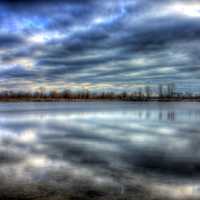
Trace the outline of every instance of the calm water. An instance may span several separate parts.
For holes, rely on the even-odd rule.
[[[179,199],[200,198],[200,103],[134,103],[92,102],[82,103],[1,103],[0,105],[0,199],[48,199],[52,200],[73,199],[155,199]]]

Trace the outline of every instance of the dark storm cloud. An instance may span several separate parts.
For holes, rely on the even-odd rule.
[[[27,70],[21,67],[15,66],[17,67],[15,67],[11,69],[4,70],[0,72],[0,77],[3,77],[7,79],[20,78],[25,79],[32,80],[36,79],[39,75],[40,74],[36,75],[38,74],[33,72],[34,71]]]
[[[15,47],[19,45],[21,45],[25,42],[23,38],[17,35],[13,34],[0,34],[0,48],[10,48]]]
[[[169,48],[170,45],[182,42],[189,41],[194,41],[199,39],[200,30],[200,26],[198,22],[198,20],[187,20],[179,19],[175,20],[170,18],[168,19],[163,20],[162,24],[158,24],[157,26],[157,21],[151,23],[151,25],[147,25],[144,27],[139,27],[139,29],[134,33],[134,37],[129,36],[129,37],[124,39],[124,44],[134,51],[157,51],[162,50],[166,48]]]
[[[58,4],[62,3],[73,4],[83,4],[93,2],[93,0],[82,0],[84,1],[80,0],[2,0],[2,4],[3,3],[10,6],[25,7],[36,6],[45,5]]]
[[[83,1],[77,0],[43,1],[20,1],[1,1],[0,9],[1,9],[0,19],[2,24],[0,31],[0,47],[2,50],[0,56],[4,69],[0,70],[1,76],[10,80],[16,76],[25,81],[29,79],[34,82],[34,79],[39,73],[43,80],[50,80],[55,82],[55,86],[58,81],[79,83],[84,82],[93,84],[100,83],[134,83],[146,84],[150,81],[156,84],[160,82],[176,82],[177,84],[182,80],[194,81],[196,83],[199,77],[199,72],[198,65],[200,60],[199,49],[199,41],[200,29],[199,20],[200,16],[199,11],[200,5],[197,1],[164,0],[166,1],[128,0],[112,0],[100,2],[96,0],[87,0]],[[26,65],[31,66],[28,71]],[[8,71],[5,70],[6,66],[9,67]]]

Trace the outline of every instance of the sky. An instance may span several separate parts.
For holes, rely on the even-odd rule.
[[[200,2],[196,0],[100,0],[23,0],[9,1],[1,0],[0,6],[0,90],[35,90],[42,87],[48,90],[56,89],[61,90],[66,89],[77,90],[88,89],[94,91],[133,91],[146,85],[155,87],[159,84],[175,83],[178,89],[182,91],[200,91],[200,22]]]

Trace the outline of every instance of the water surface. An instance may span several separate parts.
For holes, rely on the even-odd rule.
[[[52,200],[73,199],[179,199],[200,199],[200,103],[143,103],[109,102],[72,102],[70,103],[0,103],[0,199],[48,199]]]

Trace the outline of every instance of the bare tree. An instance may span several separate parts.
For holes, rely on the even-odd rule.
[[[140,99],[144,98],[143,97],[143,93],[141,88],[139,88],[138,93],[139,100]]]
[[[149,99],[151,96],[151,88],[148,86],[146,86],[145,89],[145,93],[147,98]]]
[[[174,83],[171,83],[167,84],[167,96],[170,98],[174,96],[175,95],[176,87],[175,89],[175,84]]]
[[[158,88],[158,92],[159,98],[163,98],[164,95],[163,86],[162,84],[159,84]]]

